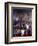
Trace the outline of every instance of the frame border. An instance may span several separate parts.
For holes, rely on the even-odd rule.
[[[15,44],[15,43],[31,43],[31,42],[37,42],[37,4],[32,4],[32,3],[22,3],[22,2],[5,2],[5,44]],[[8,5],[10,3],[10,4],[24,4],[24,5],[26,4],[26,5],[35,5],[36,6],[36,20],[35,20],[36,22],[35,23],[36,23],[35,31],[36,30],[35,40],[32,40],[32,41],[20,41],[20,42],[19,41],[18,42],[10,42],[10,43],[8,42],[9,41],[9,31],[8,31],[8,23],[9,23],[9,18],[8,18],[8,15],[9,15]],[[6,16],[7,16],[7,32],[6,32]],[[6,12],[8,12],[6,13]],[[7,15],[6,15],[7,14]]]

